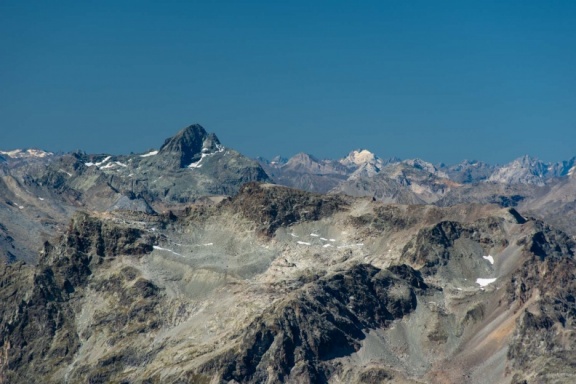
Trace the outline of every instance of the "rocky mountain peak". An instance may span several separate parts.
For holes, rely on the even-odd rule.
[[[575,174],[576,176],[576,165],[574,166],[572,166],[569,170],[567,174],[569,177],[574,178],[576,177]]]
[[[304,153],[298,153],[292,157],[286,162],[285,166],[290,169],[295,170],[303,170],[301,169],[310,170],[316,173],[320,165],[320,160],[311,155]]]
[[[571,159],[551,164],[548,166],[548,170],[551,176],[555,177],[570,176],[574,173],[574,170],[576,166],[576,157],[572,157]]]
[[[221,147],[220,142],[214,133],[207,133],[205,129],[199,124],[193,124],[181,130],[174,136],[166,140],[157,154],[175,158],[177,167],[183,168],[200,159],[202,154],[216,151]]]
[[[498,169],[488,180],[503,183],[521,183],[539,185],[544,185],[544,181],[543,178],[548,174],[548,166],[541,161],[527,155],[525,155]]]
[[[437,169],[433,164],[418,158],[410,159],[402,161],[402,163],[410,166],[416,169],[425,171],[439,177],[444,178],[448,178],[448,175],[444,172]]]
[[[534,171],[538,172],[546,169],[546,165],[543,162],[536,158],[528,155],[525,155],[515,160],[511,163],[517,167],[532,169]]]
[[[286,164],[286,162],[289,160],[284,157],[278,155],[276,156],[270,160],[270,164],[272,164],[280,166]]]
[[[295,155],[288,160],[288,163],[303,162],[309,163],[310,162],[320,162],[317,158],[312,155],[302,152]]]

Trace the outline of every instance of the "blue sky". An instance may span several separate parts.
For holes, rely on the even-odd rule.
[[[454,163],[466,158],[503,164],[527,152],[550,162],[576,156],[576,1],[291,1],[287,2],[265,1],[0,1],[0,148],[37,147],[52,151],[82,149],[92,153],[117,153],[141,152],[161,145],[164,139],[190,123],[200,123],[227,145],[248,155],[269,157],[306,152],[322,157],[338,158],[357,148],[366,148],[381,156],[420,157],[429,161]]]

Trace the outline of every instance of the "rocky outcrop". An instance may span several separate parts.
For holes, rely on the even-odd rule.
[[[497,247],[504,247],[508,245],[506,233],[503,227],[505,219],[499,218],[480,219],[472,224],[467,225],[451,221],[443,221],[433,226],[420,230],[416,238],[407,243],[403,251],[402,260],[418,267],[423,273],[428,275],[440,273],[446,269],[459,269],[451,272],[467,279],[478,275],[478,269],[486,263],[482,260],[482,255],[488,255],[490,249]],[[463,264],[458,266],[453,264]]]
[[[20,383],[37,382],[41,376],[48,382],[58,381],[53,375],[70,364],[81,343],[76,324],[77,306],[90,277],[105,263],[105,259],[122,254],[140,255],[151,251],[154,239],[133,228],[124,228],[107,223],[83,213],[78,213],[71,222],[67,232],[55,245],[46,242],[37,268],[20,263],[0,266],[0,294],[4,299],[0,311],[0,346],[5,352],[0,368],[0,378],[5,383]]]
[[[443,164],[440,168],[450,179],[458,183],[465,184],[469,184],[481,182],[488,179],[494,172],[496,167],[485,162],[464,160],[460,163],[455,165],[449,166]]]
[[[521,312],[507,355],[512,363],[514,382],[557,383],[573,382],[576,377],[576,351],[574,347],[576,340],[576,262],[574,258],[575,243],[564,234],[540,223],[538,229],[526,244],[532,255],[512,277],[507,292],[509,303]]]
[[[288,226],[297,222],[318,220],[346,208],[348,204],[344,198],[337,196],[328,196],[309,193],[285,187],[276,186],[268,184],[249,183],[244,185],[233,199],[222,203],[229,206],[235,211],[254,222],[258,225],[258,231],[269,236],[282,226]]]
[[[417,304],[416,293],[425,290],[427,286],[417,272],[406,266],[400,266],[385,270],[380,270],[369,265],[358,265],[344,272],[312,282],[302,292],[271,307],[249,325],[239,345],[222,356],[203,366],[199,372],[206,375],[218,374],[221,382],[235,381],[240,383],[275,382],[325,383],[331,375],[333,367],[323,363],[340,356],[346,356],[359,349],[366,330],[388,326],[393,320],[402,318],[414,310]]]

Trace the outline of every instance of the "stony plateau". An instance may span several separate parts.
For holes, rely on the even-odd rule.
[[[500,168],[477,162],[436,166],[421,160],[383,160],[367,151],[355,151],[342,160],[319,160],[304,153],[289,160],[260,161],[261,165],[222,145],[215,135],[194,124],[168,139],[157,150],[129,155],[54,154],[37,150],[0,152],[0,246],[5,260],[0,265],[0,383],[447,383],[575,383],[576,300],[574,216],[574,161],[547,165],[527,157]],[[301,189],[270,183],[275,180]],[[301,190],[320,189],[324,194]]]

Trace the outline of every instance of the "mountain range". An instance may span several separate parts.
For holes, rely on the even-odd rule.
[[[251,159],[222,144],[216,136],[197,124],[185,127],[154,150],[130,155],[88,154],[80,151],[56,154],[36,149],[0,151],[0,320],[0,383],[386,383],[572,383],[576,381],[576,260],[576,190],[575,159],[548,164],[527,156],[500,166],[468,160],[456,165],[434,164],[418,159],[382,159],[367,150],[356,150],[340,160],[319,159],[302,153],[291,158]]]
[[[311,155],[300,153],[287,160],[278,157],[273,161],[257,159],[266,172],[278,184],[318,193],[341,194],[359,197],[371,197],[376,201],[407,204],[431,204],[446,206],[467,203],[497,204],[501,206],[512,206],[545,220],[575,235],[576,222],[573,208],[576,203],[576,157],[566,161],[547,163],[526,155],[503,165],[491,165],[483,162],[465,160],[457,165],[433,164],[420,159],[401,160],[396,158],[382,159],[366,150],[353,150],[347,157],[337,160],[320,160]]]

